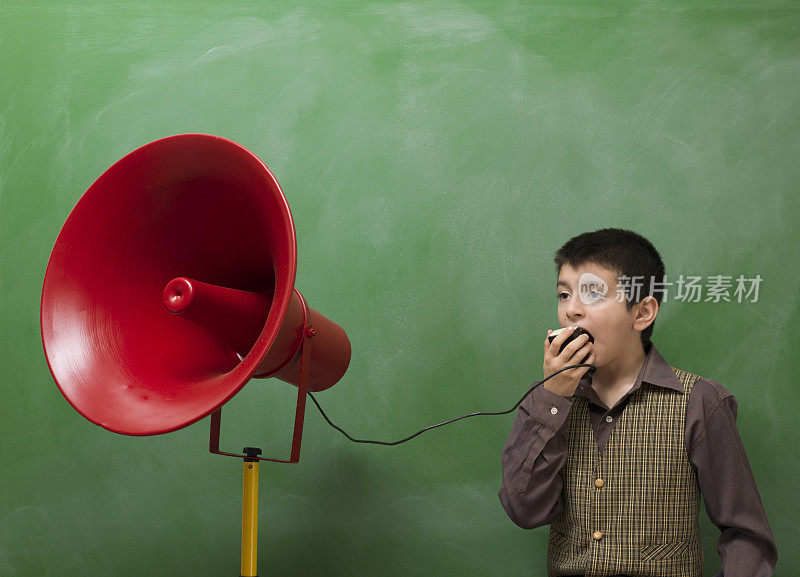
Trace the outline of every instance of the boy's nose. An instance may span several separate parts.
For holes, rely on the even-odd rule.
[[[579,299],[573,299],[570,299],[569,303],[566,309],[566,313],[568,317],[582,317],[584,313],[583,305],[580,303]]]

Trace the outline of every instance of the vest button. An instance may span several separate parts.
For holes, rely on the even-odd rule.
[[[556,414],[558,413],[558,409],[556,406],[552,406],[550,410],[551,414],[555,415]]]
[[[597,478],[594,483],[597,488],[602,488],[604,485],[604,480],[601,478]]]
[[[597,531],[592,534],[594,540],[599,541],[603,538],[603,533],[599,531]]]
[[[605,417],[605,421],[610,423],[611,422],[613,421],[613,417],[610,416],[610,415]]]

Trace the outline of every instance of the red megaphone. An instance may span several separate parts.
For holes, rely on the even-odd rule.
[[[111,166],[88,189],[69,216],[55,244],[45,275],[41,305],[41,331],[47,361],[58,387],[74,408],[89,420],[112,431],[130,435],[148,435],[169,432],[188,425],[212,413],[235,395],[251,377],[275,377],[316,392],[334,385],[345,373],[350,360],[350,343],[341,327],[308,307],[294,286],[296,270],[296,238],[290,210],[276,179],[256,155],[230,140],[210,135],[190,134],[164,138],[135,150]],[[302,368],[302,352],[313,335],[313,353]]]

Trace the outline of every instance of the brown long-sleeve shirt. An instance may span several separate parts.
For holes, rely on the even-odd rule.
[[[737,402],[732,393],[714,380],[701,378],[694,385],[687,402],[684,439],[690,462],[696,473],[709,517],[722,532],[718,541],[722,570],[716,577],[771,577],[777,561],[777,549],[736,424]],[[501,456],[502,478],[499,498],[509,517],[520,527],[530,529],[551,523],[562,510],[562,481],[560,473],[567,459],[567,444],[565,426],[572,404],[570,400],[539,385],[520,405]],[[645,361],[631,389],[614,407],[608,409],[592,388],[590,377],[581,378],[574,396],[586,396],[589,402],[591,424],[600,452],[604,448],[631,395],[645,382],[682,391],[683,387],[670,366],[650,342]]]

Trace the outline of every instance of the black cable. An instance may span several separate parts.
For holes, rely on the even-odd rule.
[[[331,421],[325,413],[311,392],[307,393],[329,425],[340,432],[351,441],[358,443],[366,443],[386,445],[396,445],[407,441],[419,435],[428,430],[466,418],[481,415],[501,415],[510,413],[517,409],[527,396],[537,387],[561,372],[569,369],[583,367],[590,367],[590,375],[595,369],[594,365],[584,363],[565,367],[557,371],[545,378],[532,384],[528,390],[518,402],[510,410],[499,412],[479,412],[463,415],[450,420],[429,426],[403,439],[392,442],[386,442],[380,441],[355,439]]]

